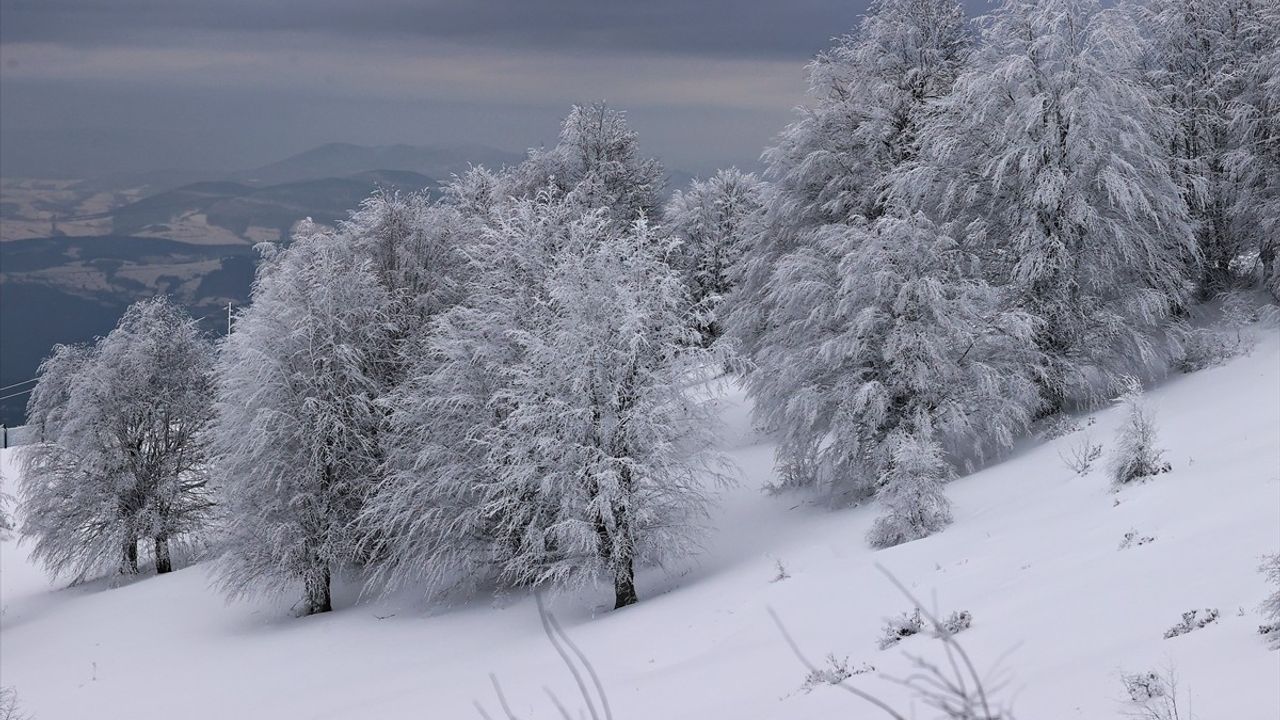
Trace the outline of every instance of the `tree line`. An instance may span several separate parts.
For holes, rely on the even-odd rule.
[[[924,537],[951,522],[945,482],[1008,448],[1037,419],[1100,401],[1177,362],[1189,310],[1223,290],[1261,285],[1280,297],[1276,249],[1280,208],[1280,6],[1255,0],[1135,0],[1104,10],[1095,0],[1006,0],[974,22],[954,0],[877,0],[861,24],[810,63],[808,103],[764,153],[764,176],[725,169],[666,198],[662,164],[644,155],[623,114],[602,104],[573,107],[554,147],[534,150],[514,168],[475,168],[453,179],[441,195],[377,193],[335,228],[305,224],[286,245],[263,244],[251,302],[217,344],[200,335],[182,311],[161,298],[135,304],[113,332],[89,346],[58,346],[42,366],[27,412],[42,441],[22,451],[22,530],[39,560],[55,573],[138,572],[139,549],[166,573],[173,545],[210,547],[218,584],[230,597],[301,587],[304,613],[329,611],[332,574],[355,568],[374,590],[413,583],[433,592],[482,584],[572,587],[608,579],[618,608],[637,601],[636,569],[694,553],[716,491],[732,472],[715,449],[716,417],[706,380],[727,371],[746,384],[758,421],[777,433],[779,486],[808,489],[839,503],[878,498],[882,510],[868,540],[879,548]]]

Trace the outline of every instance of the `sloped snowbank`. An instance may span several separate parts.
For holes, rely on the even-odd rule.
[[[1257,606],[1268,591],[1256,570],[1261,554],[1280,551],[1280,334],[1269,331],[1252,354],[1221,367],[1173,379],[1150,393],[1173,472],[1115,493],[1105,477],[1105,458],[1088,477],[1075,477],[1057,453],[1081,435],[1021,449],[1011,459],[950,485],[957,522],[940,535],[876,553],[863,542],[876,508],[829,512],[808,506],[795,496],[770,497],[758,491],[772,477],[770,445],[752,433],[743,396],[733,389],[723,399],[728,449],[743,471],[741,486],[727,492],[704,558],[689,566],[642,576],[640,605],[609,613],[607,595],[556,598],[552,607],[602,676],[617,718],[872,718],[874,712],[831,686],[800,693],[805,674],[767,617],[766,606],[775,608],[798,641],[816,659],[831,653],[899,677],[910,667],[903,653],[936,654],[938,641],[915,636],[884,652],[876,644],[884,618],[908,609],[908,602],[873,568],[880,562],[940,611],[969,610],[974,626],[958,638],[984,669],[999,661],[1020,719],[1122,718],[1126,705],[1119,672],[1174,667],[1196,717],[1206,720],[1280,718],[1280,656],[1257,636]],[[25,549],[7,541],[0,549],[0,683],[16,688],[25,708],[37,718],[476,718],[473,698],[497,712],[487,673],[496,672],[519,718],[558,717],[541,688],[546,684],[567,700],[574,696],[572,680],[542,636],[531,598],[519,595],[427,610],[404,598],[342,607],[329,615],[294,620],[285,600],[227,605],[209,589],[206,568],[197,566],[112,589],[51,585],[26,560]],[[1219,608],[1219,622],[1172,640],[1161,637],[1186,609]],[[1107,448],[1121,413],[1108,408],[1085,431]],[[906,705],[900,688],[871,674],[849,681]],[[1121,550],[1118,545],[1130,529],[1155,541]],[[791,577],[773,583],[779,559]],[[5,456],[5,484],[14,481]]]

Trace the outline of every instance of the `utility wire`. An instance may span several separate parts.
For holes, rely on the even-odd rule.
[[[33,378],[28,380],[24,381],[1,387],[0,386],[0,391],[9,390],[9,389],[36,382],[39,378]]]
[[[0,396],[0,400],[4,400],[16,397],[30,393],[35,389],[31,388],[26,390],[21,391],[2,396]]]

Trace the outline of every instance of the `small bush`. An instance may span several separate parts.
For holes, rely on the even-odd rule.
[[[971,614],[967,611],[952,612],[942,623],[942,630],[949,635],[954,635],[970,627],[972,620]]]
[[[895,645],[903,639],[920,633],[925,626],[919,608],[915,608],[910,614],[906,613],[894,618],[890,618],[882,628],[882,635],[878,645],[880,650],[884,650]]]
[[[1078,476],[1083,477],[1091,471],[1095,462],[1102,457],[1103,447],[1099,444],[1094,444],[1091,437],[1086,434],[1064,450],[1059,452],[1059,456],[1065,466]]]
[[[806,694],[819,685],[838,685],[850,677],[875,671],[874,667],[865,663],[851,669],[847,655],[844,659],[838,659],[833,653],[829,653],[826,658],[826,665],[814,669],[809,672],[801,688]]]
[[[776,569],[776,573],[774,578],[770,582],[776,583],[787,579],[791,577],[787,571],[782,559],[775,559]]]
[[[1128,415],[1118,432],[1115,452],[1111,464],[1111,474],[1115,485],[1123,485],[1138,479],[1153,476],[1170,470],[1171,466],[1163,460],[1163,449],[1157,448],[1157,433],[1153,414],[1145,403],[1141,385],[1135,380],[1131,380],[1127,390],[1120,399]]]
[[[1123,538],[1118,548],[1122,550],[1131,547],[1141,546],[1153,542],[1156,538],[1152,536],[1141,536],[1135,530],[1130,530],[1124,534]]]
[[[1138,720],[1193,720],[1192,716],[1184,712],[1179,700],[1176,673],[1171,668],[1165,675],[1155,671],[1149,671],[1138,673],[1122,673],[1121,680],[1131,704],[1125,715]]]
[[[1263,603],[1260,608],[1264,618],[1270,622],[1259,627],[1259,632],[1265,635],[1269,635],[1273,646],[1280,648],[1280,554],[1267,556],[1259,569],[1275,588],[1270,596]]]
[[[1183,613],[1181,621],[1167,630],[1164,635],[1165,640],[1186,634],[1194,630],[1203,628],[1210,624],[1217,622],[1220,614],[1217,608],[1200,610],[1191,610]]]

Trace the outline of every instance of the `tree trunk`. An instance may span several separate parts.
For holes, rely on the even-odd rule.
[[[320,572],[307,577],[305,581],[306,601],[306,615],[310,615],[332,611],[330,591],[330,570],[326,567]]]
[[[614,583],[615,589],[615,610],[636,603],[638,599],[634,582],[634,567],[632,559],[629,555],[624,561],[620,561],[615,571]]]
[[[130,537],[125,540],[122,549],[122,560],[120,570],[121,574],[136,574],[138,571],[138,551],[136,538]]]
[[[172,568],[170,555],[167,537],[157,536],[154,541],[155,549],[155,558],[156,574],[162,574],[170,572]]]

